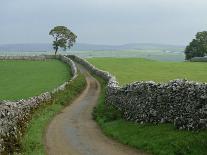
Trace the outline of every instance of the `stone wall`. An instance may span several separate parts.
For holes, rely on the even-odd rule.
[[[100,77],[108,82],[108,87],[115,88],[119,88],[119,85],[117,81],[116,82],[116,77],[109,73],[109,72],[101,70],[97,68],[91,64],[86,60],[77,56],[73,55],[68,55],[67,57],[71,58],[73,60],[78,63],[82,65],[92,73]]]
[[[13,148],[15,147],[11,145],[16,145],[20,136],[22,136],[22,127],[24,127],[28,122],[30,118],[33,111],[45,103],[49,103],[52,99],[52,95],[57,92],[65,89],[65,86],[72,80],[77,77],[77,69],[73,61],[70,59],[64,56],[60,55],[56,56],[38,56],[33,58],[31,57],[10,57],[5,60],[43,60],[56,58],[69,65],[70,66],[73,77],[72,78],[69,82],[66,82],[57,88],[56,88],[50,93],[51,92],[46,92],[35,97],[32,97],[28,99],[24,99],[17,101],[0,101],[0,154],[5,151],[8,153],[8,148]]]
[[[59,55],[59,60],[60,60],[65,63],[69,65],[70,66],[73,77],[71,78],[74,79],[77,75],[77,68],[74,62],[69,58],[65,56],[61,55]]]
[[[123,117],[127,120],[142,123],[152,123],[156,124],[161,123],[172,123],[179,129],[194,130],[207,129],[207,83],[201,83],[193,82],[185,80],[177,80],[171,81],[165,84],[156,83],[151,81],[147,82],[137,82],[129,84],[123,87],[119,86],[116,78],[109,73],[98,69],[85,60],[79,57],[70,55],[69,57],[75,61],[83,65],[91,72],[107,81],[108,81],[106,99],[106,103],[113,105],[123,112]]]
[[[43,55],[39,56],[0,56],[0,60],[46,60],[46,57]]]
[[[203,57],[195,57],[190,60],[190,61],[195,62],[207,62],[207,56]]]
[[[36,109],[41,105],[45,103],[51,101],[52,97],[50,93],[46,92],[36,97],[33,97],[26,100],[20,100],[15,102],[9,101],[1,101],[0,104],[0,154],[5,151],[8,153],[8,149],[9,148],[14,148],[16,144],[17,146],[18,139],[22,136],[22,132],[23,128],[27,123],[27,122],[31,116],[32,111]],[[9,150],[9,151],[13,151],[11,150]]]
[[[54,59],[54,58],[58,59],[63,62],[69,65],[71,69],[71,72],[73,76],[71,79],[72,80],[76,78],[78,74],[76,65],[75,64],[71,59],[65,56],[61,55],[56,55],[58,56],[46,56],[47,59]],[[55,88],[52,92],[52,93],[56,93],[58,91],[64,90],[66,85],[70,82],[66,82],[64,83],[57,88]]]
[[[154,124],[163,123],[173,123],[177,128],[181,129],[194,130],[203,129],[207,128],[207,85],[205,84],[187,81],[185,80],[175,80],[165,84],[161,84],[152,82],[136,82],[125,86],[117,90],[112,90],[108,89],[107,96],[107,101],[122,110],[125,119],[132,121],[143,123],[156,123]]]

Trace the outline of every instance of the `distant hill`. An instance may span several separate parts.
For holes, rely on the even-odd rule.
[[[146,50],[155,49],[166,50],[167,52],[171,51],[174,52],[183,51],[184,47],[184,46],[169,45],[155,44],[147,44],[139,43],[120,45],[100,45],[90,44],[78,43],[70,50],[77,51],[96,51],[115,50]],[[49,51],[53,50],[52,47],[52,45],[48,43],[35,43],[33,44],[0,44],[0,51],[5,51],[3,52],[15,51],[20,52],[29,51],[34,52],[41,51]]]
[[[52,49],[52,45],[50,44],[39,43],[35,43],[33,44],[4,44],[0,45],[0,51],[5,51],[3,52],[8,51],[8,52],[11,51],[11,52],[14,51],[20,52],[25,51],[29,51],[33,52],[36,51],[34,52],[39,51],[51,51]]]

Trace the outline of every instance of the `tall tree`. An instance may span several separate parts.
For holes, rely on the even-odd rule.
[[[188,60],[194,57],[202,57],[206,55],[207,53],[207,31],[202,31],[204,32],[199,32],[196,34],[196,38],[192,40],[188,46],[186,47],[185,52],[186,60]]]
[[[49,33],[49,35],[52,35],[54,39],[53,43],[53,47],[55,51],[55,56],[57,53],[59,48],[63,48],[61,49],[66,50],[68,48],[70,49],[74,44],[76,41],[77,36],[71,31],[68,28],[64,26],[57,26],[53,28]]]

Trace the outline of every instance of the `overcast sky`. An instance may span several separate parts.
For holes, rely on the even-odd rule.
[[[65,25],[78,35],[78,42],[84,43],[103,44],[114,44],[137,43],[152,43],[171,44],[184,45],[191,41],[195,34],[199,31],[207,30],[207,0],[0,0],[0,44],[13,43],[43,43],[50,42],[51,38],[48,34],[50,29],[57,25]]]

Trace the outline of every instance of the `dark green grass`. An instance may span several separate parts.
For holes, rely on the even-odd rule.
[[[97,67],[104,70],[108,71],[117,77],[117,78],[120,83],[120,84],[124,84],[136,81],[147,81],[166,82],[170,80],[178,79],[179,78],[183,79],[184,78],[190,80],[203,82],[207,82],[207,63],[197,62],[162,62],[151,60],[136,58],[92,58],[87,60]]]
[[[41,155],[45,154],[44,143],[44,132],[46,127],[49,122],[55,115],[56,114],[73,100],[85,87],[86,83],[85,78],[83,75],[79,75],[76,79],[67,86],[66,90],[58,93],[54,96],[54,99],[52,103],[44,105],[40,109],[35,112],[30,122],[23,138],[21,142],[22,148],[22,152],[20,153],[27,155]]]
[[[115,108],[104,103],[105,99],[105,83],[99,79],[102,85],[102,89],[101,94],[99,98],[97,107],[94,109],[93,114],[94,119],[96,120],[106,135],[115,139],[122,143],[153,154],[160,155],[207,155],[207,131],[202,131],[198,133],[186,131],[182,131],[175,129],[173,125],[169,124],[154,125],[152,124],[143,124],[143,125],[136,123],[124,121],[121,117],[122,113]]]
[[[16,61],[11,60],[7,61],[0,61],[0,100],[16,100],[33,96],[38,95],[43,92],[50,91],[55,88],[69,79],[71,75],[70,74],[69,67],[65,64],[60,61],[56,60],[38,61]]]

